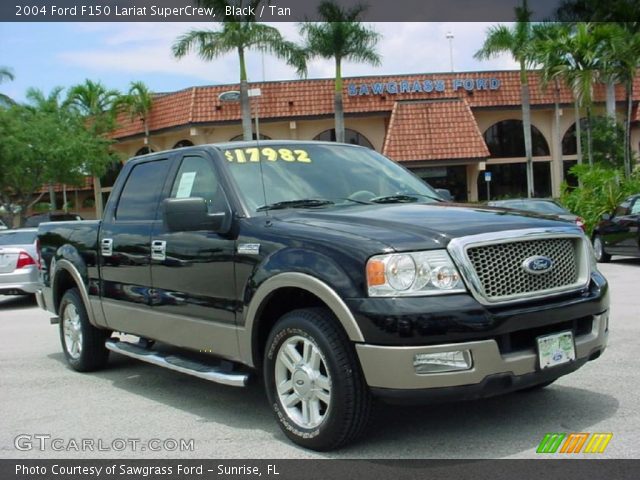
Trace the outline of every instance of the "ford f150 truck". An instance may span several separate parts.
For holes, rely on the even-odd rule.
[[[59,323],[61,345],[70,367],[81,372],[103,368],[111,351],[226,385],[245,386],[251,377],[262,377],[270,406],[285,434],[297,444],[319,450],[337,448],[356,438],[366,425],[373,397],[399,402],[421,402],[470,399],[545,386],[602,354],[608,341],[608,284],[596,267],[589,240],[575,224],[529,214],[443,202],[433,189],[402,167],[372,150],[357,146],[316,142],[271,141],[198,146],[137,157],[126,163],[111,192],[102,220],[41,224],[39,230],[44,289],[38,294],[39,305],[53,313],[52,323]]]

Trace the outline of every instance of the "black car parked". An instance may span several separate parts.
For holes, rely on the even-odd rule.
[[[610,261],[612,255],[636,256],[640,258],[640,193],[629,197],[617,207],[613,215],[607,214],[603,215],[601,221],[594,230],[592,239],[597,261],[605,263]]]

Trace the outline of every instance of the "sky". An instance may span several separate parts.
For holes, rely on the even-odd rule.
[[[0,91],[18,101],[24,101],[27,88],[34,87],[46,92],[57,86],[67,87],[89,80],[100,81],[108,87],[126,91],[131,81],[144,81],[153,92],[174,91],[194,86],[236,83],[239,77],[237,55],[229,54],[211,62],[203,62],[194,53],[178,61],[171,56],[171,45],[179,35],[191,29],[208,29],[217,27],[211,23],[0,23],[0,66],[9,67],[15,75],[15,81],[0,84]],[[382,66],[346,63],[343,68],[343,76],[447,72],[451,70],[449,41],[446,36],[448,32],[454,33],[452,44],[454,71],[464,71],[516,69],[517,65],[507,54],[482,63],[472,57],[482,44],[487,28],[492,24],[475,22],[471,23],[376,23],[368,24],[383,35],[377,48],[382,58]],[[294,70],[280,60],[251,51],[248,56],[248,73],[250,81],[298,79]],[[332,78],[334,71],[333,61],[316,59],[308,65],[308,78]],[[287,39],[300,42],[296,23],[278,23],[272,25],[276,26]]]

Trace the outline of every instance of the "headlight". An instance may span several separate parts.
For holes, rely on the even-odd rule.
[[[366,270],[368,293],[370,297],[416,296],[466,292],[466,290],[459,273],[445,249],[419,252],[378,255],[370,258],[367,263]]]

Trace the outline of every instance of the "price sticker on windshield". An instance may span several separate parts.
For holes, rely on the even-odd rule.
[[[271,148],[271,147],[260,148],[252,147],[254,148],[235,149],[225,150],[224,155],[229,162],[242,164],[249,163],[256,163],[262,161],[272,162],[281,161],[285,162],[310,163],[312,162],[308,152],[303,149]]]

